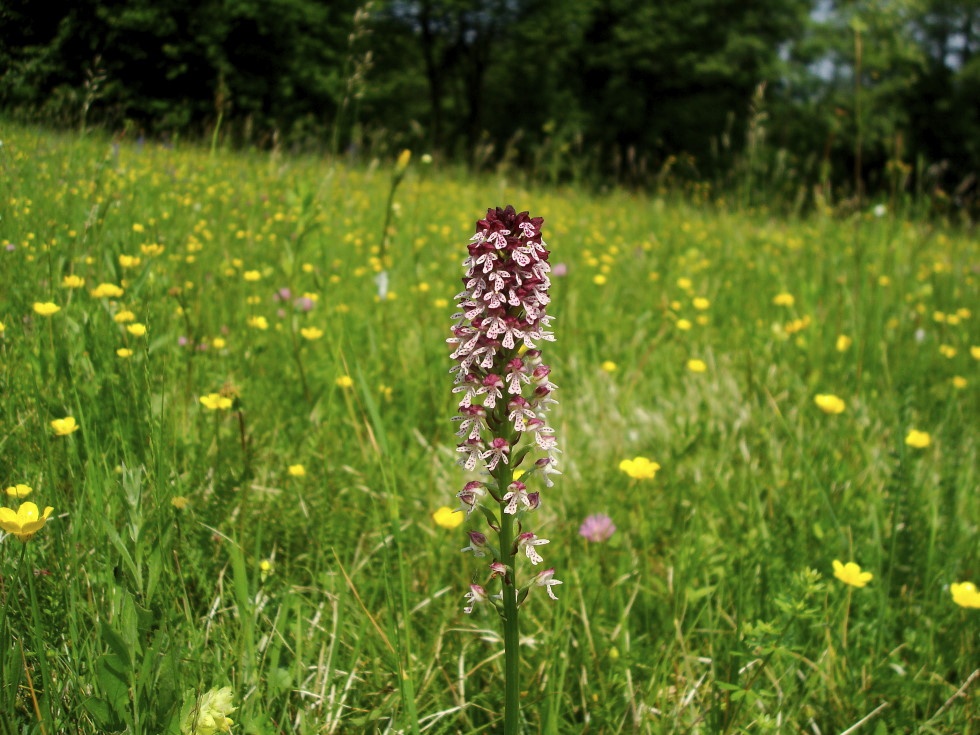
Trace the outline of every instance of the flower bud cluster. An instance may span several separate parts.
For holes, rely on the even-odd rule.
[[[550,475],[559,474],[555,431],[545,421],[557,386],[550,381],[551,367],[543,362],[540,344],[553,340],[547,308],[550,301],[549,252],[541,237],[542,218],[533,218],[510,207],[488,210],[486,218],[478,221],[464,263],[463,291],[455,296],[459,307],[448,343],[453,346],[454,393],[459,395],[457,426],[459,464],[469,471],[484,470],[499,479],[501,466],[517,467],[534,448],[544,453],[522,479],[539,474],[548,488],[553,485]],[[539,493],[528,491],[523,481],[501,482],[469,482],[457,496],[467,516],[490,496],[502,512],[518,517],[540,506]],[[535,548],[548,542],[529,533],[522,533],[516,546],[535,565],[543,560]],[[478,557],[488,553],[484,535],[471,533],[468,550]],[[551,597],[551,586],[560,582],[552,579],[553,570],[548,570],[548,578],[542,582]],[[481,602],[481,594],[467,598],[472,602]]]

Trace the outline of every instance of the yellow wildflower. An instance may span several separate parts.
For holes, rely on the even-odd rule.
[[[608,279],[605,275],[601,274],[597,274],[592,278],[594,285],[602,285],[606,284]]]
[[[950,585],[950,590],[954,603],[960,606],[970,608],[980,608],[980,592],[972,582],[964,582],[962,583],[954,583]]]
[[[460,512],[454,512],[452,508],[446,506],[442,506],[432,513],[433,521],[439,526],[446,529],[453,529],[459,526],[464,520],[464,514]]]
[[[80,427],[73,416],[64,417],[66,418],[53,420],[49,423],[54,430],[56,435],[61,436],[68,435],[79,429]]]
[[[922,449],[928,447],[931,442],[931,438],[928,432],[911,429],[905,439],[905,444],[913,448]]]
[[[604,361],[601,365],[602,370],[611,373],[616,371],[618,367],[616,363],[612,361]]]
[[[834,576],[839,580],[846,584],[856,587],[863,588],[873,577],[872,573],[862,571],[860,566],[854,562],[850,562],[843,564],[838,560],[834,560],[832,564],[834,571]]]
[[[119,298],[124,294],[124,290],[118,286],[110,283],[101,283],[94,289],[89,292],[95,298]]]
[[[352,379],[349,375],[342,375],[335,380],[336,385],[342,388],[348,388],[353,387],[354,383]]]
[[[794,295],[784,292],[774,297],[773,302],[774,305],[792,307],[795,303]]]
[[[51,302],[35,302],[33,305],[33,310],[38,314],[44,316],[50,316],[60,311],[61,307]]]
[[[138,267],[141,263],[141,259],[140,257],[121,254],[118,259],[121,267],[125,268]]]
[[[814,399],[815,404],[824,412],[830,414],[839,414],[845,411],[846,405],[844,401],[838,397],[832,394],[817,394]]]
[[[219,393],[211,393],[199,398],[200,403],[210,410],[223,410],[231,408],[233,403],[232,399]]]
[[[140,249],[144,256],[156,256],[162,254],[165,248],[161,245],[156,243],[152,243],[148,244],[141,244]]]
[[[654,479],[657,471],[662,468],[659,464],[651,461],[645,457],[639,456],[633,459],[626,459],[621,461],[618,468],[634,479]]]
[[[708,299],[701,297],[695,297],[692,302],[693,305],[696,310],[707,310],[710,306],[710,302]]]
[[[956,375],[952,379],[952,384],[954,388],[959,389],[963,389],[967,387],[968,383],[967,379],[961,376]]]
[[[948,359],[952,359],[957,353],[956,348],[949,345],[940,345],[939,350],[942,355]]]
[[[247,281],[254,282],[260,280],[262,276],[261,272],[257,270],[251,270],[243,272],[243,278]]]
[[[976,360],[980,360],[980,346],[971,346],[970,351],[971,357]]]
[[[289,475],[296,477],[303,477],[306,473],[305,468],[303,464],[294,464],[288,466],[288,471]]]
[[[15,484],[17,485],[7,487],[4,492],[9,496],[17,499],[21,499],[33,492],[33,488],[25,484]]]
[[[22,542],[26,542],[39,530],[44,526],[53,509],[50,505],[44,509],[43,513],[39,512],[38,506],[29,501],[20,505],[17,511],[4,507],[0,508],[0,529],[15,536]]]
[[[305,327],[300,329],[300,332],[303,337],[308,340],[316,340],[322,337],[324,333],[322,329],[315,327]]]
[[[189,499],[184,496],[175,496],[171,498],[171,504],[175,509],[180,510],[184,510],[189,503]]]
[[[849,336],[841,334],[837,338],[835,345],[837,351],[844,352],[849,349],[852,344],[853,340]]]
[[[85,279],[73,274],[63,276],[62,285],[63,287],[72,289],[84,286]]]
[[[707,366],[705,362],[699,359],[691,359],[687,361],[687,368],[691,371],[697,373],[703,373],[707,371]]]
[[[260,330],[264,330],[268,329],[268,324],[267,319],[263,316],[252,316],[247,319],[248,325]]]
[[[225,348],[226,344],[226,340],[220,337],[215,337],[211,343],[214,348],[219,350]]]
[[[127,326],[126,329],[131,335],[139,337],[140,336],[144,336],[147,332],[146,326],[140,323],[134,323]]]
[[[689,331],[692,327],[692,323],[688,319],[682,318],[676,322],[677,328],[683,331]]]
[[[182,712],[180,731],[182,735],[211,735],[231,732],[231,726],[235,723],[227,716],[237,709],[232,706],[230,686],[219,689],[213,689],[185,702]]]
[[[121,324],[134,321],[136,317],[132,311],[126,310],[125,309],[118,312],[113,316],[113,320],[117,323]]]
[[[405,149],[400,153],[396,162],[396,174],[402,174],[407,168],[411,158],[411,150]]]
[[[133,350],[126,348],[120,348],[116,350],[117,357],[118,356],[121,358],[127,358],[133,356]]]

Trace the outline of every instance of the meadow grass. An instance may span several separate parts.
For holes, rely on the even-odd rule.
[[[488,206],[510,204],[545,218],[544,237],[566,274],[554,277],[552,379],[562,388],[553,421],[563,449],[563,476],[543,497],[537,525],[552,541],[545,554],[563,582],[557,603],[533,595],[523,612],[522,707],[528,733],[815,733],[860,732],[975,733],[980,731],[975,693],[980,611],[954,605],[948,585],[980,578],[977,540],[980,391],[980,247],[971,233],[869,213],[790,220],[667,196],[528,187],[501,176],[474,177],[413,163],[394,200],[385,264],[378,256],[393,167],[123,142],[5,126],[0,154],[0,486],[30,485],[28,500],[55,508],[47,524],[25,545],[8,535],[0,546],[0,733],[176,733],[187,698],[224,685],[232,688],[236,733],[475,733],[500,731],[503,693],[501,639],[495,615],[460,614],[473,566],[460,557],[466,526],[444,529],[431,518],[468,479],[456,462],[448,337],[467,239]],[[606,543],[588,543],[577,531],[589,513],[608,513],[619,529]],[[874,579],[861,589],[833,578],[832,560],[857,561]],[[662,465],[654,479],[632,479],[618,464],[641,455]],[[818,393],[838,396],[845,410],[829,414],[814,404]],[[81,429],[58,436],[49,422],[68,415]],[[386,268],[391,288],[382,302],[374,277]],[[930,434],[923,449],[904,443],[912,429]],[[121,287],[121,297],[91,295],[101,282]],[[61,307],[51,316],[34,311],[36,301]]]

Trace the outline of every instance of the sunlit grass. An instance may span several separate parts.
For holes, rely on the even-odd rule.
[[[797,221],[621,192],[596,197],[572,188],[526,189],[502,177],[469,178],[413,163],[395,198],[386,258],[379,253],[392,165],[351,168],[324,160],[75,139],[11,127],[0,149],[0,487],[33,487],[26,499],[55,511],[26,546],[10,535],[0,545],[0,732],[177,733],[183,704],[212,689],[231,686],[238,733],[389,732],[490,733],[501,723],[501,645],[493,620],[460,615],[469,575],[457,554],[469,524],[450,530],[432,519],[466,481],[456,459],[447,336],[466,243],[485,207],[510,203],[541,215],[555,273],[552,293],[558,342],[549,351],[561,399],[554,418],[565,471],[538,513],[552,564],[563,573],[558,603],[538,600],[524,611],[524,713],[530,732],[840,732],[869,714],[888,731],[977,732],[974,699],[950,699],[976,668],[978,611],[954,604],[951,583],[980,580],[976,541],[980,406],[980,246],[970,233],[868,214]],[[580,523],[594,512],[608,514],[618,530],[602,544],[579,537]],[[834,579],[832,561],[855,562],[873,578],[861,589]],[[623,471],[621,462],[642,457],[661,466],[656,472]],[[384,268],[391,278],[383,302],[374,277]]]

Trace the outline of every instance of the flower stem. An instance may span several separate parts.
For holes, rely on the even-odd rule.
[[[500,544],[501,561],[509,570],[502,583],[502,588],[504,612],[503,616],[505,659],[505,686],[504,735],[519,735],[520,730],[519,643],[519,627],[517,597],[516,559],[514,552],[515,534],[514,530],[515,516],[503,512],[504,503],[501,504],[499,540]],[[494,474],[502,493],[513,481],[513,470],[508,466],[503,466]]]

